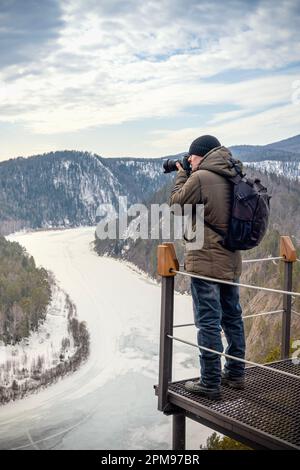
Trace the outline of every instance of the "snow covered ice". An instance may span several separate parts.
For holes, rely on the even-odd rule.
[[[92,249],[95,227],[84,227],[76,229],[14,234],[8,237],[26,247],[27,251],[34,256],[36,263],[53,272],[61,288],[68,294],[77,307],[78,320],[86,320],[91,340],[91,351],[88,361],[79,370],[36,394],[0,407],[0,448],[105,449],[171,449],[171,418],[157,411],[157,400],[152,386],[158,382],[158,358],[160,303],[160,286],[153,281],[124,263],[107,257],[99,257]],[[174,381],[199,375],[197,351],[189,346],[174,343]],[[213,431],[187,419],[187,449],[197,449]],[[192,322],[192,302],[190,296],[175,294],[175,324]],[[180,337],[195,342],[196,332],[194,327],[180,328]]]

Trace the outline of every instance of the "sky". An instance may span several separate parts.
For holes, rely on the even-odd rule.
[[[241,144],[266,144],[300,134],[300,0],[223,0],[142,0],[0,0],[0,160],[64,149],[90,151],[106,157],[157,157],[187,151],[192,140],[203,134],[214,134],[225,146]]]

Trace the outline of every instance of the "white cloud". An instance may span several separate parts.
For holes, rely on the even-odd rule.
[[[290,102],[292,95],[292,84],[297,75],[283,75],[245,81],[235,84],[228,84],[201,82],[194,80],[184,83],[174,80],[161,81],[153,78],[148,81],[107,83],[105,89],[96,90],[102,84],[96,85],[98,71],[88,70],[70,78],[68,83],[70,94],[70,102],[67,101],[68,95],[64,95],[65,82],[62,77],[55,74],[49,74],[44,82],[39,76],[22,79],[6,87],[6,105],[8,110],[16,109],[18,113],[18,119],[31,128],[34,132],[47,134],[69,132],[95,126],[116,124],[127,121],[142,119],[146,117],[168,117],[180,113],[184,108],[197,105],[234,105],[242,109],[229,113],[217,114],[215,119],[211,120],[211,125],[221,121],[239,117],[243,114],[257,111],[264,107],[272,106],[276,104]],[[16,113],[4,115],[3,111],[0,120],[16,120]],[[81,88],[85,90],[80,93]],[[62,102],[59,101],[62,95]]]
[[[287,105],[270,109],[251,116],[244,117],[219,124],[212,123],[198,128],[184,128],[177,131],[173,131],[163,130],[153,133],[153,138],[148,143],[148,145],[164,150],[168,150],[169,153],[176,153],[188,148],[191,142],[200,135],[205,134],[213,134],[226,146],[251,143],[262,144],[268,144],[275,140],[280,140],[286,138],[286,136],[299,134],[299,107],[292,104]],[[223,121],[225,121],[225,113]]]
[[[36,134],[60,134],[87,129],[96,126],[111,125],[148,118],[181,116],[189,106],[220,105],[231,110],[227,113],[217,113],[209,124],[221,129],[230,122],[232,138],[238,134],[234,129],[245,119],[252,119],[247,114],[260,113],[269,107],[286,106],[290,99],[290,83],[300,77],[295,74],[282,73],[257,79],[243,81],[233,84],[222,81],[222,73],[232,71],[232,81],[237,75],[239,70],[258,69],[267,73],[279,67],[284,67],[297,60],[300,45],[298,1],[246,3],[233,0],[225,3],[172,0],[136,2],[83,0],[66,0],[61,2],[64,22],[56,41],[44,56],[39,55],[36,61],[34,54],[26,63],[9,65],[0,71],[0,122],[21,124]],[[294,127],[294,115],[291,111],[286,116],[287,135],[291,134]],[[162,138],[156,140],[156,145],[164,146]],[[217,74],[221,74],[219,80],[209,80]],[[271,120],[274,110],[265,116]],[[183,128],[182,135],[188,135]]]

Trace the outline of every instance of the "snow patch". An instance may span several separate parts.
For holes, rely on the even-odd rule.
[[[268,173],[274,173],[277,175],[282,175],[292,180],[300,180],[300,161],[288,162],[282,161],[268,160],[257,162],[245,162],[246,165],[252,168],[257,169],[261,171],[265,171]]]
[[[56,284],[52,288],[52,299],[47,311],[46,319],[39,327],[37,331],[32,332],[28,338],[24,338],[21,342],[14,345],[6,345],[0,340],[0,383],[5,386],[10,386],[15,379],[19,384],[32,377],[37,369],[42,372],[55,366],[59,363],[63,355],[64,360],[68,360],[76,351],[72,335],[68,330],[68,322],[69,306],[65,292],[60,289]]]

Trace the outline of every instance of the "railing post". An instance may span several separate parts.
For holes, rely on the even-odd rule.
[[[284,285],[283,289],[287,291],[292,291],[293,271],[293,264],[297,258],[296,250],[289,236],[280,236],[280,256],[284,257]],[[291,328],[291,315],[292,299],[291,295],[287,294],[283,294],[282,334],[281,349],[281,359],[285,359],[289,358],[290,352]]]
[[[167,392],[168,394],[168,385],[172,378],[172,357],[173,347],[172,340],[166,336],[168,335],[172,335],[173,331],[174,290],[174,278],[175,274],[170,272],[170,269],[179,270],[179,266],[174,247],[172,243],[167,243],[163,245],[159,245],[157,250],[158,264],[157,273],[162,276],[161,290],[161,312],[160,335],[159,368],[158,401],[158,409],[161,411],[166,411],[168,403]]]

